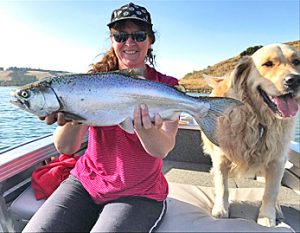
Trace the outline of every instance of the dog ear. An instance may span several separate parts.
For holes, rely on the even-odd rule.
[[[253,66],[253,61],[251,56],[243,56],[235,67],[232,73],[232,85],[230,85],[239,89],[239,91],[241,91],[240,89],[246,90],[246,85],[247,77],[248,77],[251,70],[252,64]]]
[[[221,82],[226,78],[224,77],[216,77],[205,74],[202,74],[202,76],[208,85],[209,86],[213,88],[216,88],[220,82]]]
[[[216,77],[204,74],[202,74],[203,79],[204,78],[208,85],[214,89],[215,88],[217,88],[218,84],[226,78],[224,77]]]

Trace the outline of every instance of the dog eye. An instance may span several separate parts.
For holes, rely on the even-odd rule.
[[[267,62],[263,64],[263,66],[272,67],[273,66],[273,62],[271,61],[267,61]]]
[[[292,64],[296,66],[300,65],[300,60],[296,59],[295,58],[292,62]]]

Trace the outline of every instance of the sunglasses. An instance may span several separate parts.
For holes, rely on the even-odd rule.
[[[128,40],[129,36],[130,37],[136,42],[142,42],[146,40],[147,36],[147,32],[143,31],[138,31],[130,34],[125,32],[117,32],[113,33],[114,40],[119,43],[122,43]]]

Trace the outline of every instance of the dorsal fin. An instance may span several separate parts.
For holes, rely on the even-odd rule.
[[[118,70],[118,72],[122,73],[135,78],[142,79],[146,79],[146,69],[144,68],[129,68],[131,69],[126,69]]]

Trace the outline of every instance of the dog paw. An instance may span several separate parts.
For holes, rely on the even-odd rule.
[[[229,213],[228,208],[223,207],[225,206],[214,205],[213,209],[212,210],[212,216],[213,216],[217,218],[227,218],[229,217]]]
[[[263,226],[269,227],[273,227],[276,226],[276,221],[275,219],[264,216],[259,216],[257,220],[257,223]]]

